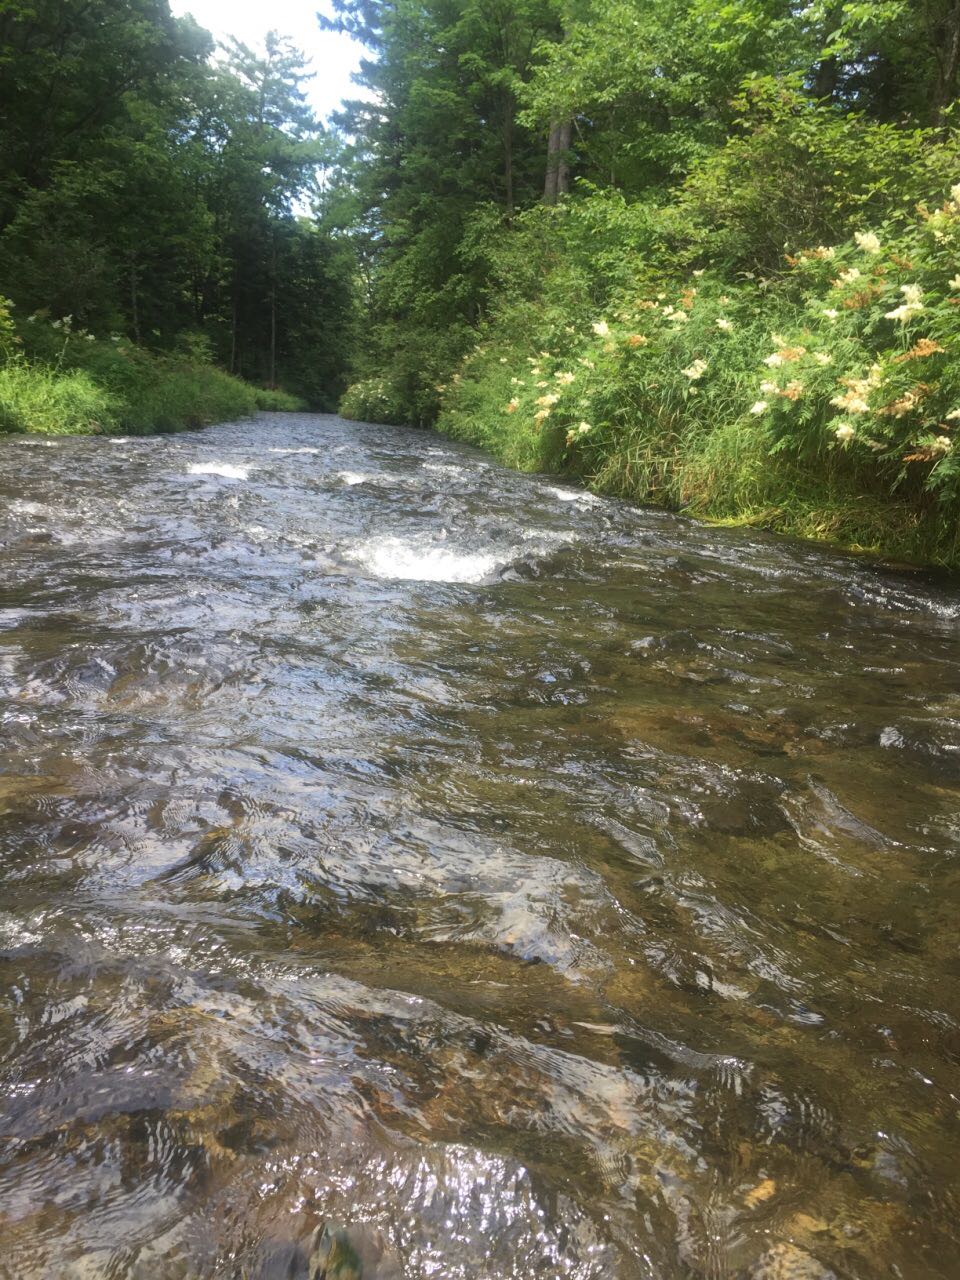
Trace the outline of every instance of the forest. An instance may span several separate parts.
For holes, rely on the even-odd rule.
[[[348,32],[366,47],[360,97],[323,126],[303,105],[304,56],[274,33],[261,56],[238,44],[214,60],[210,36],[157,0],[25,1],[6,6],[0,25],[3,172],[0,181],[0,290],[3,294],[0,424],[7,429],[144,429],[214,420],[250,407],[309,405],[361,420],[435,427],[521,468],[563,472],[595,489],[721,521],[756,524],[926,563],[957,564],[960,467],[953,443],[960,414],[960,179],[956,129],[960,2],[788,3],[783,0],[522,0],[336,1],[320,25]]]
[[[236,42],[216,59],[213,38],[189,19],[174,19],[165,0],[27,0],[4,5],[0,20],[0,270],[0,348],[0,429],[145,431],[200,424],[268,407],[336,403],[352,330],[352,259],[306,215],[331,154],[331,140],[304,104],[304,58],[284,37],[270,33],[260,54]]]

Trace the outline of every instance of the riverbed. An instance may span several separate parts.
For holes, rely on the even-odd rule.
[[[331,1249],[342,1277],[388,1280],[816,1280],[960,1277],[960,588],[751,531],[720,530],[510,471],[433,434],[311,415],[268,416],[170,438],[4,440],[0,457],[0,1275],[14,1279],[302,1277]]]

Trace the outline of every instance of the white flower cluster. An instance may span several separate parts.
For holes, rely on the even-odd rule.
[[[855,232],[854,239],[859,249],[864,252],[872,255],[880,252],[882,247],[879,239],[873,232]]]
[[[922,288],[915,284],[905,284],[899,288],[904,297],[904,301],[901,305],[886,313],[885,318],[894,320],[901,323],[905,323],[924,309]]]

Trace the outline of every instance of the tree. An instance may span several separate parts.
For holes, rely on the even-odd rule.
[[[176,350],[184,333],[200,332],[232,370],[275,385],[292,341],[310,340],[306,326],[283,320],[285,300],[300,298],[308,278],[318,290],[330,285],[336,307],[347,307],[340,278],[344,247],[325,255],[314,237],[302,235],[295,215],[317,191],[317,176],[334,150],[304,102],[304,58],[286,39],[271,31],[261,54],[233,41],[225,66],[210,64],[213,40],[190,20],[174,20],[164,0],[11,0],[0,15],[0,107],[6,119],[0,142],[0,269],[16,302],[26,310],[68,315],[96,331],[124,330],[136,343]],[[338,378],[329,361],[322,361],[332,387]]]
[[[367,244],[375,246],[371,294],[370,359],[385,341],[397,352],[398,374],[413,418],[427,421],[435,410],[438,373],[462,350],[484,309],[487,262],[470,244],[476,212],[493,204],[508,221],[516,208],[539,198],[543,185],[543,159],[539,131],[517,123],[517,101],[543,41],[559,37],[559,6],[552,0],[469,0],[437,0],[375,4],[362,0],[336,0],[334,26],[362,37],[379,56],[363,63],[362,78],[374,101],[350,103],[337,121],[346,134],[356,139],[349,177],[358,224],[366,228]]]

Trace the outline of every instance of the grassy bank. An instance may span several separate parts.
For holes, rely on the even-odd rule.
[[[754,525],[921,563],[960,567],[960,247],[960,183],[937,205],[910,209],[899,222],[865,223],[845,241],[799,247],[765,277],[689,262],[684,269],[659,272],[640,260],[613,288],[602,289],[577,253],[584,213],[574,205],[534,215],[555,266],[541,258],[537,287],[504,297],[459,366],[437,389],[441,399],[438,426],[449,435],[484,447],[513,467],[566,474],[597,491],[678,509],[712,520]],[[365,402],[363,383],[349,392],[344,407],[358,417],[382,404]],[[391,390],[381,382],[370,388],[388,405]]]
[[[226,373],[195,354],[157,355],[118,337],[103,339],[73,328],[69,321],[48,322],[38,316],[15,325],[9,310],[0,301],[0,433],[79,434],[148,434],[201,426],[251,415],[258,410],[297,410],[305,405],[285,392],[257,388]]]
[[[960,567],[960,139],[949,129],[909,129],[842,110],[783,80],[749,80],[735,106],[743,113],[718,144],[695,154],[679,178],[636,194],[584,180],[565,198],[503,218],[488,205],[471,214],[457,285],[469,260],[484,279],[474,318],[452,358],[447,337],[429,344],[412,309],[408,347],[395,340],[392,313],[341,406],[348,416],[419,423],[488,449],[513,467],[564,474],[597,490],[727,523],[751,524],[920,563]],[[422,373],[411,382],[412,352]]]

